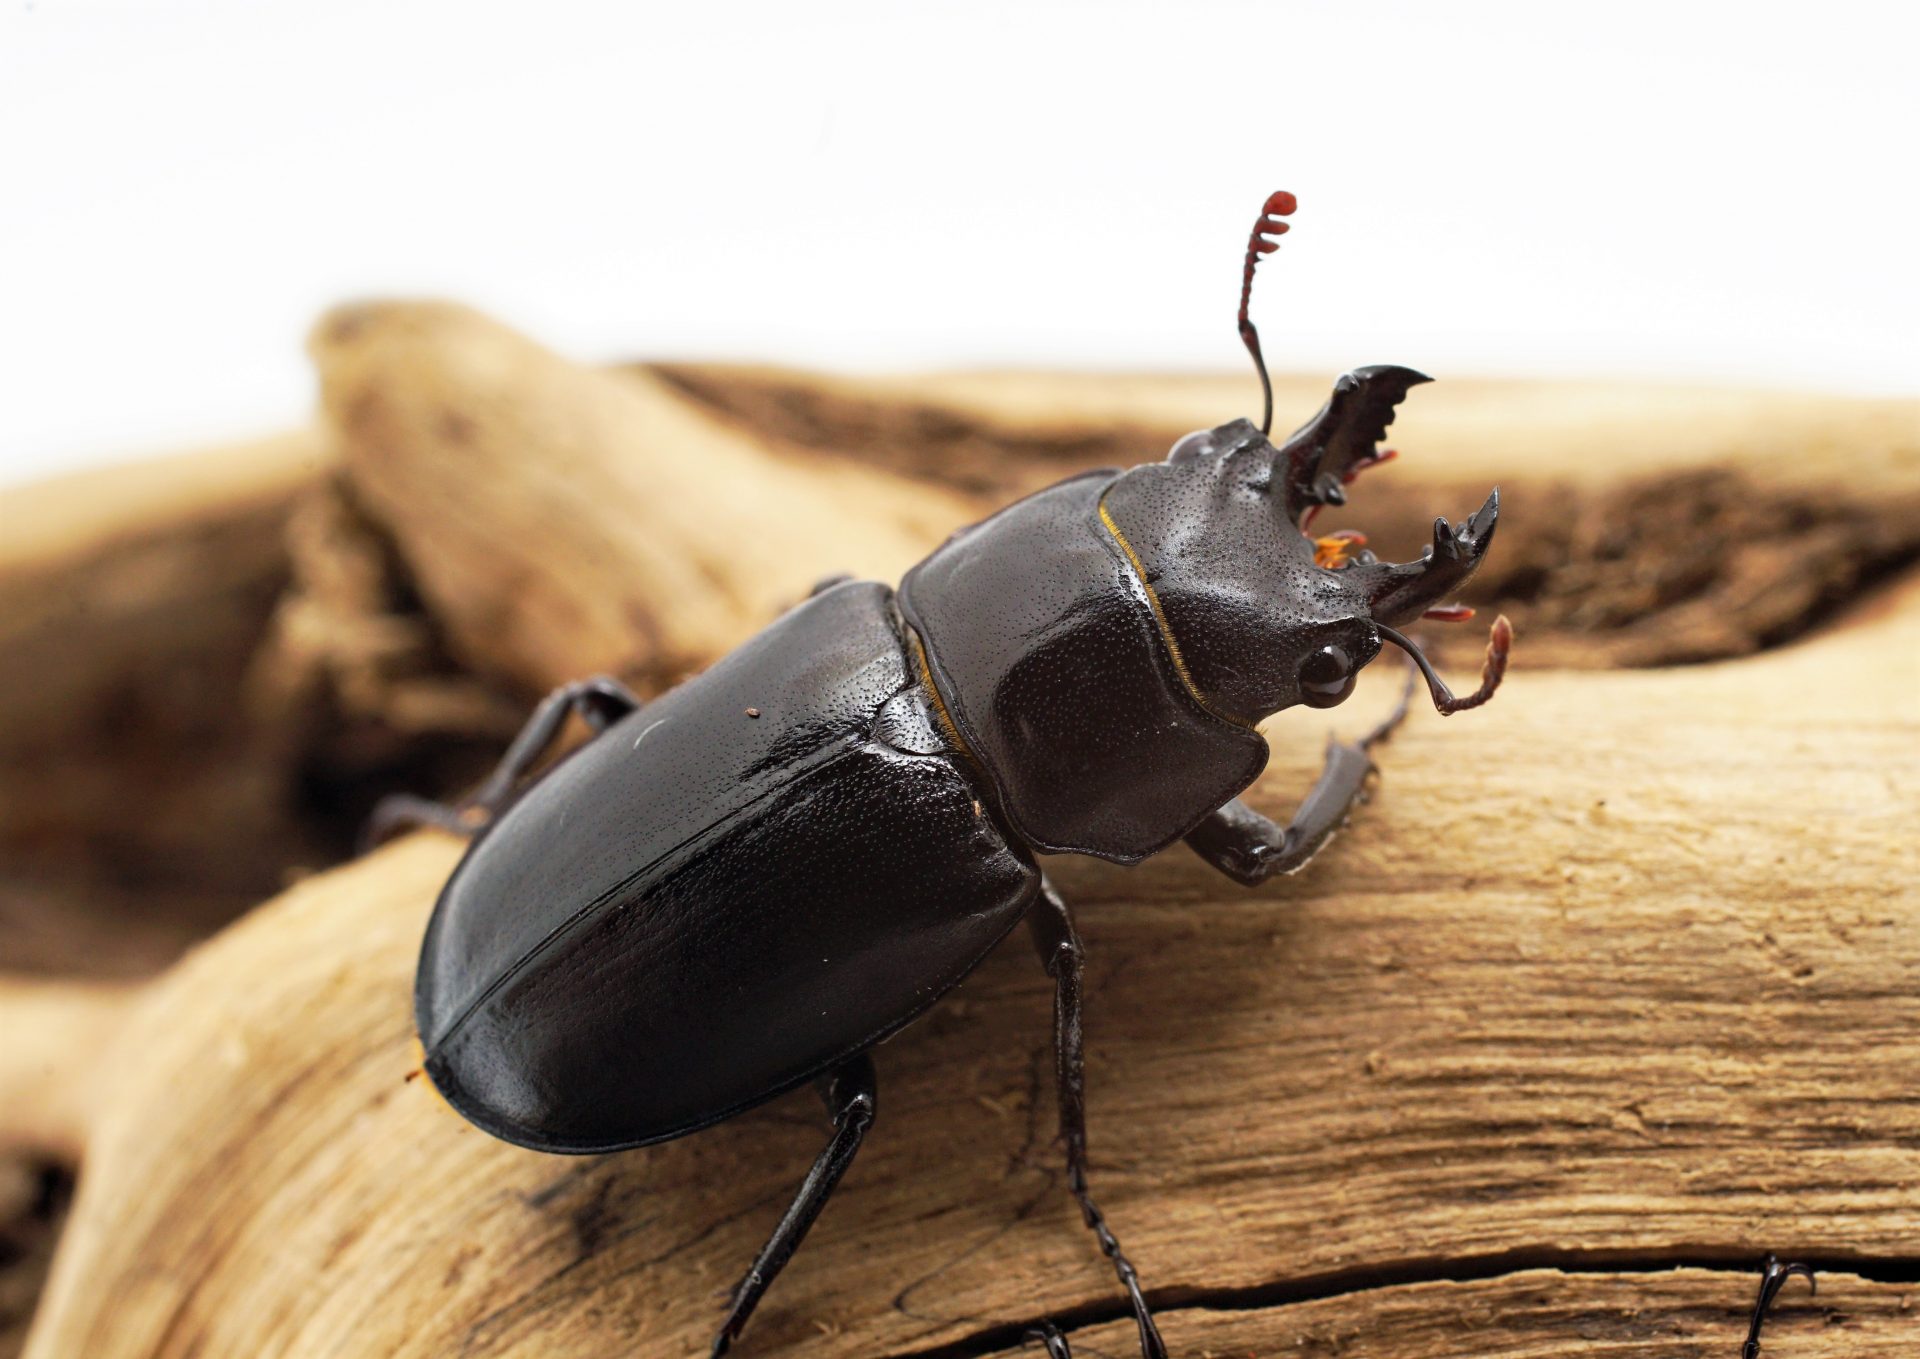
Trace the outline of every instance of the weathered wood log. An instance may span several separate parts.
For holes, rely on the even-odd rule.
[[[294,501],[327,458],[318,434],[300,433],[0,491],[0,852],[0,968],[143,975],[280,883],[282,870],[312,844],[272,792],[276,781],[251,754],[240,712],[246,667],[288,578],[283,530]]]
[[[1192,427],[1220,422],[1246,405],[1245,381],[1002,374],[885,380],[690,366],[608,372],[575,366],[461,307],[386,304],[344,310],[316,330],[313,346],[329,414],[356,496],[397,547],[466,664],[535,687],[603,668],[657,687],[724,650],[824,576],[845,572],[889,580],[952,529],[1043,483],[1084,467],[1140,462]],[[1638,385],[1459,381],[1419,390],[1393,429],[1411,455],[1365,484],[1345,522],[1368,529],[1387,555],[1418,550],[1436,513],[1465,514],[1497,479],[1510,506],[1499,551],[1475,583],[1475,598],[1510,612],[1530,640],[1521,665],[1658,665],[1746,654],[1806,632],[1862,591],[1920,557],[1920,403]],[[1282,410],[1306,417],[1325,397],[1326,381],[1288,376],[1277,385]]]
[[[968,516],[965,502],[940,490],[853,464],[825,466],[732,431],[654,377],[584,369],[461,307],[426,304],[366,305],[342,309],[316,327],[312,343],[328,412],[354,492],[396,541],[431,612],[468,664],[541,687],[555,677],[614,671],[668,681],[730,648],[824,577],[844,572],[892,579]]]
[[[1849,1274],[1821,1303],[1832,1329],[1782,1328],[1813,1355],[1888,1356],[1910,1352],[1920,1241],[1920,917],[1913,890],[1920,583],[1822,638],[1749,661],[1652,673],[1525,674],[1474,720],[1415,719],[1386,752],[1382,794],[1300,879],[1247,894],[1178,851],[1131,872],[1072,861],[1057,866],[1092,949],[1091,1070],[1096,1187],[1155,1294],[1176,1353],[1271,1352],[1305,1338],[1371,1355],[1487,1354],[1732,1354],[1757,1257],[1773,1249]],[[572,1161],[508,1148],[463,1124],[410,1071],[410,975],[423,919],[459,846],[425,834],[299,886],[197,951],[148,994],[107,1067],[79,1199],[29,1351],[33,1355],[676,1355],[702,1352],[718,1303],[817,1148],[818,1110],[804,1093],[692,1138],[626,1155]],[[1062,1192],[1047,1083],[1047,986],[1016,942],[931,1016],[882,1049],[879,1130],[748,1337],[756,1354],[1014,1353],[1022,1326],[1045,1315],[1086,1326],[1122,1315],[1112,1284]],[[1282,811],[1313,772],[1320,729],[1357,722],[1388,699],[1383,678],[1335,713],[1288,715],[1254,802]],[[1085,1354],[1127,1352],[1114,1330],[1092,1335]]]
[[[1898,828],[1914,809],[1912,628],[1904,613],[1740,666],[1644,676],[1524,676],[1488,715],[1409,730],[1388,753],[1389,790],[1309,877],[1248,897],[1176,855],[1135,874],[1065,868],[1095,950],[1096,1157],[1108,1206],[1163,1298],[1181,1351],[1382,1333],[1385,1353],[1468,1352],[1433,1290],[1497,1317],[1514,1353],[1571,1353],[1568,1332],[1661,1338],[1673,1326],[1715,1354],[1749,1287],[1726,1270],[1771,1247],[1866,1271],[1846,1323],[1877,1344],[1915,1272],[1910,1120],[1880,1082],[1912,1084],[1913,909]],[[682,1145],[572,1164],[500,1148],[398,1085],[412,946],[451,849],[420,840],[312,883],[222,938],[162,983],[87,1090],[62,1085],[59,1066],[0,1065],[0,1103],[55,1149],[95,1107],[86,1193],[37,1352],[495,1353],[689,1352],[817,1142],[812,1108],[790,1100]],[[343,312],[315,336],[345,477],[281,509],[287,585],[242,674],[277,740],[325,702],[401,730],[498,730],[501,695],[612,667],[665,684],[837,568],[883,575],[1004,495],[1085,463],[1127,460],[1242,401],[1201,383],[1036,386],[1021,377],[927,383],[934,406],[883,385],[824,380],[786,428],[744,409],[738,374],[668,382],[577,369],[459,309],[384,307]],[[1821,625],[1920,544],[1913,403],[1754,401],[1755,416],[1717,397],[1588,392],[1592,435],[1505,385],[1455,408],[1484,449],[1436,440],[1447,383],[1411,402],[1398,432],[1425,455],[1364,486],[1355,519],[1393,539],[1499,478],[1534,528],[1501,539],[1523,569],[1489,584],[1526,619],[1523,659],[1606,664],[1743,653]],[[1045,991],[1015,948],[883,1055],[883,1131],[753,1332],[764,1352],[999,1351],[1042,1313],[1074,1322],[1089,1354],[1116,1299],[1061,1201],[1044,1127]],[[1290,715],[1262,799],[1282,808],[1310,776],[1317,718]],[[1578,1296],[1517,1316],[1533,1265],[1568,1267]],[[1685,1297],[1618,1269],[1710,1266]],[[965,447],[968,472],[916,486],[929,447]],[[443,636],[461,668],[416,674]],[[1815,1029],[1811,1056],[1785,1050],[1791,1024]],[[1822,934],[1825,908],[1854,912],[1841,939]]]
[[[0,1092],[7,1094],[8,1115],[0,1121],[0,1154],[25,1151],[73,1164],[79,1161],[101,1092],[94,1055],[106,1051],[119,1037],[132,1001],[141,993],[138,984],[34,979],[0,975],[0,1012],[7,1020],[6,1043],[0,1046]]]
[[[0,852],[0,961],[13,968],[139,973],[277,885],[285,871],[330,863],[379,789],[400,783],[446,793],[472,777],[536,690],[593,669],[615,668],[653,689],[718,653],[831,570],[887,574],[956,525],[1041,482],[1091,464],[1132,461],[1245,403],[1246,381],[1005,375],[884,380],[688,367],[633,374],[579,368],[457,307],[383,305],[346,310],[315,333],[331,417],[326,434],[301,434],[0,495],[0,645]],[[1398,423],[1410,456],[1366,485],[1350,517],[1390,551],[1412,551],[1432,513],[1476,504],[1486,480],[1505,480],[1509,521],[1475,598],[1514,613],[1528,639],[1518,664],[1651,664],[1744,653],[1800,633],[1920,552],[1920,458],[1915,404],[1574,384],[1443,383],[1417,393]],[[1312,410],[1325,382],[1295,377],[1280,381],[1282,412]],[[170,796],[125,816],[126,790],[159,786]]]
[[[1340,521],[1375,532],[1388,553],[1421,544],[1436,512],[1464,513],[1498,479],[1506,502],[1501,547],[1474,581],[1475,596],[1511,614],[1530,640],[1521,665],[1651,665],[1740,656],[1805,632],[1859,591],[1920,556],[1920,403],[1633,384],[1448,380],[1412,393],[1389,434],[1409,455],[1387,473],[1367,480]],[[1132,464],[1191,428],[1216,424],[1247,405],[1251,380],[1042,374],[941,375],[916,379],[830,378],[763,368],[667,366],[666,379],[748,428],[778,431],[820,452],[897,466],[999,502],[1084,466]],[[1327,382],[1288,375],[1275,384],[1282,420],[1302,420],[1324,401]]]
[[[1683,1268],[1659,1274],[1524,1268],[1492,1279],[1405,1284],[1385,1282],[1356,1291],[1276,1306],[1183,1314],[1181,1336],[1188,1354],[1223,1358],[1337,1354],[1344,1359],[1469,1359],[1604,1355],[1609,1359],[1737,1359],[1753,1301],[1739,1285],[1752,1282],[1717,1271]],[[1764,1353],[1773,1359],[1864,1359],[1910,1353],[1920,1316],[1911,1286],[1889,1285],[1830,1271],[1820,1275],[1817,1298],[1806,1297],[1797,1284],[1775,1303],[1764,1330]],[[1130,1323],[1108,1323],[1088,1331],[1083,1344],[1090,1355],[1130,1355]]]

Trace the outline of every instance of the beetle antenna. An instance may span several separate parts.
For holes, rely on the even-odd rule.
[[[1361,750],[1369,751],[1376,745],[1388,740],[1409,714],[1419,672],[1418,667],[1409,655],[1406,670],[1406,676],[1398,702],[1390,714],[1357,742]]]
[[[1480,686],[1464,698],[1455,697],[1421,650],[1409,639],[1389,626],[1375,623],[1380,635],[1404,649],[1427,681],[1436,710],[1445,715],[1477,707],[1487,702],[1502,683],[1512,645],[1512,626],[1504,614],[1497,618],[1491,630]]]
[[[1279,219],[1296,211],[1297,201],[1294,195],[1285,191],[1277,191],[1268,197],[1250,235],[1244,265],[1238,317],[1239,332],[1254,361],[1263,389],[1263,416],[1260,429],[1263,435],[1270,434],[1273,408],[1272,390],[1257,331],[1249,317],[1249,304],[1256,265],[1261,257],[1279,249],[1277,237],[1289,231],[1289,225]]]

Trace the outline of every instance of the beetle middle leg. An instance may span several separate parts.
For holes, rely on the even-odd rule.
[[[596,735],[641,706],[641,700],[619,681],[605,676],[571,683],[553,691],[539,705],[484,783],[472,794],[453,806],[406,794],[385,796],[376,806],[362,835],[362,850],[370,850],[403,831],[429,825],[467,836],[484,827],[512,796],[519,781],[547,750],[559,733],[568,715],[577,712]]]
[[[1041,892],[1026,918],[1043,966],[1056,983],[1054,1046],[1061,1136],[1066,1148],[1069,1189],[1079,1204],[1086,1225],[1094,1234],[1130,1298],[1144,1359],[1166,1359],[1167,1352],[1147,1304],[1136,1272],[1088,1191],[1082,1005],[1083,952],[1065,902],[1043,876]],[[1067,1347],[1056,1331],[1047,1328],[1035,1336],[1045,1340],[1050,1355],[1063,1355]]]
[[[1810,1291],[1817,1292],[1817,1284],[1813,1270],[1805,1264],[1797,1263],[1783,1265],[1771,1253],[1762,1264],[1762,1278],[1752,1313],[1748,1335],[1741,1352],[1742,1359],[1759,1359],[1761,1330],[1772,1302],[1789,1278],[1797,1274],[1808,1281]]]
[[[870,1057],[863,1052],[819,1079],[817,1084],[835,1126],[834,1133],[808,1173],[787,1210],[733,1294],[728,1314],[713,1343],[711,1359],[725,1356],[774,1278],[791,1258],[853,1160],[874,1117],[876,1106],[876,1076]]]
[[[1369,780],[1376,770],[1369,751],[1389,737],[1408,713],[1416,673],[1410,667],[1406,686],[1394,711],[1367,735],[1354,742],[1330,741],[1323,771],[1285,827],[1234,799],[1211,814],[1185,837],[1187,844],[1207,862],[1244,885],[1255,886],[1273,875],[1297,872],[1331,840],[1358,804],[1364,801]]]

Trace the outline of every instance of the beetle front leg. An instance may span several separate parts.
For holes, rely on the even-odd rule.
[[[853,1160],[874,1117],[877,1098],[876,1076],[870,1057],[862,1053],[820,1079],[817,1084],[835,1125],[835,1131],[815,1162],[778,1225],[735,1290],[727,1316],[713,1343],[710,1359],[718,1359],[727,1353],[771,1283],[794,1253]]]
[[[1295,872],[1304,867],[1346,822],[1355,807],[1365,801],[1369,779],[1377,771],[1369,751],[1390,736],[1409,711],[1414,675],[1411,671],[1398,706],[1382,723],[1357,742],[1330,740],[1324,769],[1286,827],[1257,812],[1236,798],[1211,814],[1185,837],[1186,843],[1205,860],[1243,885],[1254,886],[1274,875]]]
[[[404,831],[428,824],[465,836],[482,829],[513,795],[517,783],[556,739],[568,715],[577,711],[596,736],[641,706],[641,700],[619,681],[603,676],[568,684],[550,693],[538,706],[486,781],[472,794],[453,806],[402,793],[383,798],[375,807],[362,834],[362,853]]]
[[[1043,876],[1040,895],[1027,915],[1030,932],[1043,965],[1056,984],[1055,1023],[1056,1082],[1061,1134],[1067,1156],[1068,1188],[1079,1204],[1086,1226],[1091,1229],[1129,1296],[1137,1326],[1143,1359],[1166,1359],[1167,1352],[1147,1304],[1136,1272],[1088,1191],[1082,1003],[1083,952],[1065,902]],[[1049,1324],[1029,1336],[1044,1341],[1050,1356],[1065,1356],[1067,1342]]]
[[[1186,837],[1186,843],[1217,869],[1244,885],[1255,886],[1273,875],[1297,872],[1319,852],[1347,820],[1353,808],[1365,799],[1366,783],[1376,769],[1365,750],[1356,744],[1331,743],[1325,768],[1290,823],[1284,827],[1235,799],[1214,812]]]

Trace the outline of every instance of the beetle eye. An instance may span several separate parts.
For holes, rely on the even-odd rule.
[[[1167,457],[1169,463],[1178,463],[1195,460],[1211,452],[1215,442],[1213,429],[1203,429],[1187,434],[1173,445]]]
[[[1302,701],[1311,706],[1323,708],[1334,706],[1343,701],[1353,690],[1356,673],[1348,652],[1340,645],[1328,645],[1311,654],[1303,664],[1299,673],[1299,683]]]

